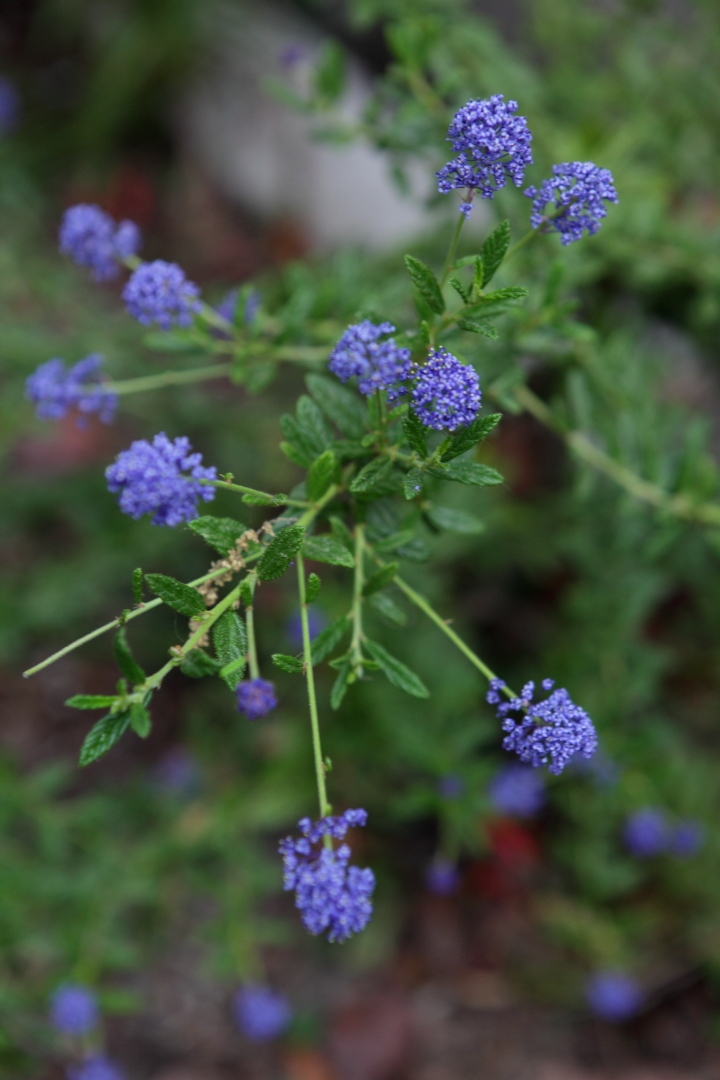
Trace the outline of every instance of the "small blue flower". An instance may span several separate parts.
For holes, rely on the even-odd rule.
[[[489,785],[488,793],[493,806],[499,812],[525,818],[532,818],[541,808],[545,800],[544,784],[541,776],[533,769],[517,764],[511,764],[500,770]]]
[[[281,842],[279,849],[283,857],[285,890],[295,890],[296,898],[295,906],[300,910],[303,923],[308,931],[315,935],[328,931],[328,941],[343,941],[364,929],[372,913],[371,897],[375,886],[375,879],[372,870],[348,865],[351,853],[346,843],[334,850],[324,846],[323,839],[326,835],[342,841],[349,827],[364,826],[368,816],[363,809],[345,811],[340,817],[326,817],[314,824],[308,817],[298,822],[303,837],[298,840],[289,837]]]
[[[455,431],[459,427],[471,423],[476,417],[481,405],[481,394],[478,374],[473,367],[462,363],[444,348],[437,348],[429,353],[428,362],[418,370],[412,392],[412,408],[425,426],[437,430]]]
[[[183,796],[187,796],[197,793],[201,783],[201,773],[196,758],[181,746],[175,746],[166,751],[152,769],[152,779],[154,784],[160,791]]]
[[[193,453],[189,440],[183,436],[172,441],[162,432],[154,437],[152,444],[145,440],[134,441],[129,449],[120,453],[115,463],[107,468],[105,473],[111,493],[121,493],[118,501],[121,510],[136,520],[148,513],[153,513],[152,524],[173,526],[197,518],[197,500],[212,501],[215,496],[215,487],[201,484],[200,480],[215,480],[217,475],[215,467],[202,468],[202,454]]]
[[[619,203],[611,172],[595,165],[591,162],[572,162],[553,165],[553,178],[544,180],[539,188],[532,186],[523,191],[526,196],[533,199],[531,222],[534,229],[545,225],[550,226],[560,232],[562,245],[567,245],[582,238],[584,229],[589,236],[597,232],[603,219],[607,214],[606,202]],[[551,214],[545,214],[545,206],[552,202]]]
[[[344,383],[354,376],[358,378],[358,388],[363,395],[369,396],[379,389],[389,390],[389,399],[393,400],[405,392],[399,384],[409,376],[412,367],[409,349],[397,346],[393,338],[379,339],[393,332],[397,328],[387,321],[377,325],[366,319],[358,324],[351,325],[343,334],[330,354],[328,368]]]
[[[449,800],[453,800],[459,798],[465,793],[466,787],[464,780],[458,774],[450,773],[439,778],[437,782],[437,789],[442,798]]]
[[[290,615],[285,625],[285,633],[292,646],[299,651],[303,648],[302,623],[302,617],[299,608]],[[309,632],[311,640],[327,626],[327,619],[324,613],[320,608],[310,605],[308,609],[308,620]]]
[[[68,1080],[125,1080],[125,1074],[119,1067],[105,1056],[93,1056],[86,1059],[80,1066],[67,1068]]]
[[[671,840],[671,834],[665,813],[659,808],[646,807],[630,815],[625,824],[623,832],[623,839],[628,850],[634,855],[641,858],[651,857],[667,850]]]
[[[701,823],[693,820],[688,820],[679,823],[673,830],[670,844],[673,854],[680,858],[689,858],[697,854],[704,844],[704,829]]]
[[[145,325],[156,323],[164,330],[169,330],[173,325],[187,329],[192,323],[194,314],[201,310],[198,286],[188,280],[179,265],[161,260],[141,264],[134,272],[124,287],[122,296],[129,314]]]
[[[292,1019],[292,1011],[288,1002],[284,995],[275,992],[267,986],[247,982],[237,993],[234,1002],[234,1011],[237,1024],[245,1036],[252,1042],[264,1042],[272,1040],[284,1032]]]
[[[70,256],[77,264],[92,268],[92,278],[98,282],[115,279],[120,271],[118,260],[136,254],[140,244],[140,234],[136,225],[128,220],[117,225],[111,216],[95,204],[79,204],[65,211],[59,231],[60,252]]]
[[[242,681],[237,686],[237,696],[238,710],[251,720],[262,718],[277,706],[274,684],[258,677],[257,679]]]
[[[526,167],[532,163],[531,143],[532,137],[525,118],[515,115],[518,107],[515,101],[504,102],[503,95],[494,95],[488,99],[470,101],[457,112],[450,125],[447,136],[458,156],[436,173],[439,192],[446,193],[454,189],[480,190],[482,197],[492,199],[497,190],[504,187],[509,179],[519,187],[522,183]],[[460,209],[466,216],[471,212],[472,202],[467,198]]]
[[[51,997],[50,1017],[53,1027],[64,1034],[81,1035],[89,1033],[96,1027],[99,1017],[99,1010],[97,998],[94,992],[85,986],[74,984],[66,984],[59,987]]]
[[[536,767],[546,764],[551,773],[560,774],[576,752],[589,759],[597,748],[597,735],[591,719],[581,707],[574,705],[566,689],[555,690],[543,701],[532,703],[536,685],[530,681],[524,686],[520,698],[501,702],[499,691],[506,685],[501,680],[492,679],[486,701],[497,705],[497,715],[503,719],[503,730],[508,733],[503,741],[503,749],[517,753],[520,760]],[[542,681],[542,690],[551,691],[554,684],[550,678]],[[518,713],[518,719],[513,719],[509,713]]]
[[[0,136],[10,135],[15,129],[20,115],[21,101],[19,93],[13,82],[5,76],[0,76]]]
[[[438,857],[426,868],[425,883],[428,890],[436,895],[449,896],[456,890],[460,882],[460,874],[455,863],[447,858]]]
[[[98,354],[92,354],[67,369],[62,359],[54,358],[41,365],[26,379],[25,392],[26,398],[36,404],[36,414],[39,419],[59,420],[65,416],[70,408],[74,407],[83,414],[97,413],[102,422],[109,423],[113,420],[118,400],[116,395],[105,390],[99,372],[104,358]],[[78,418],[78,426],[82,426],[82,418]]]
[[[591,1011],[602,1019],[614,1022],[626,1020],[636,1014],[643,1002],[643,994],[637,982],[629,976],[621,972],[608,970],[599,972],[592,976],[586,987],[586,999]]]

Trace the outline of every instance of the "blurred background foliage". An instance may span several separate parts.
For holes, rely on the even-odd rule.
[[[24,685],[18,671],[129,605],[134,566],[190,579],[203,571],[207,557],[199,538],[124,518],[104,488],[103,467],[134,437],[186,433],[209,461],[260,488],[286,491],[297,471],[278,451],[278,416],[302,389],[302,373],[290,368],[260,396],[214,384],[125,399],[121,419],[110,429],[39,425],[21,398],[24,378],[48,357],[103,352],[114,376],[163,369],[166,358],[143,347],[141,330],[123,314],[115,287],[98,288],[55,253],[54,235],[62,207],[83,197],[141,221],[148,255],[177,256],[211,299],[252,275],[268,306],[302,334],[306,318],[346,324],[361,310],[402,322],[410,299],[398,255],[346,251],[287,262],[267,229],[235,207],[250,252],[242,273],[211,276],[184,251],[175,226],[185,211],[177,188],[184,157],[174,121],[184,94],[209,63],[224,8],[195,0],[39,0],[9,5],[1,19],[3,71],[20,91],[21,116],[0,143],[3,513],[0,525],[0,630],[5,758],[0,793],[3,887],[0,893],[0,1054],[12,1076],[52,1049],[43,1028],[46,993],[62,979],[78,978],[103,987],[109,1010],[143,1009],[131,977],[179,935],[204,941],[202,956],[229,985],[258,970],[257,945],[303,947],[325,965],[377,967],[403,946],[425,869],[437,852],[462,860],[467,905],[523,902],[543,948],[510,950],[502,961],[526,994],[575,1005],[588,970],[625,967],[658,995],[679,979],[720,976],[720,743],[717,720],[720,620],[719,536],[644,504],[570,457],[562,443],[523,411],[513,389],[525,383],[575,429],[596,432],[619,460],[666,488],[707,498],[717,494],[720,296],[719,10],[714,2],[523,0],[498,7],[455,0],[297,0],[296,8],[341,49],[326,51],[311,112],[321,138],[342,141],[350,134],[333,109],[343,81],[337,56],[354,56],[374,75],[362,134],[384,150],[399,181],[414,161],[433,171],[445,160],[447,118],[467,99],[499,92],[517,99],[534,135],[533,183],[557,161],[590,159],[612,170],[620,197],[598,235],[559,253],[553,236],[517,257],[532,292],[526,309],[509,317],[500,341],[461,346],[506,417],[483,459],[501,467],[509,484],[483,497],[484,534],[436,540],[426,592],[510,685],[551,675],[588,709],[600,730],[603,766],[548,780],[549,801],[537,821],[523,826],[525,863],[503,849],[486,786],[501,761],[498,733],[479,678],[434,630],[408,611],[408,632],[376,630],[427,680],[433,696],[421,704],[376,681],[352,689],[339,715],[326,713],[326,751],[336,764],[330,781],[337,804],[368,807],[371,825],[361,853],[378,872],[377,914],[365,934],[341,949],[302,940],[288,902],[280,902],[275,841],[314,800],[302,689],[278,673],[281,708],[259,727],[241,722],[221,686],[176,680],[159,699],[157,727],[145,745],[135,741],[80,775],[74,766],[85,723],[59,705],[71,692],[105,692],[112,672],[103,638]],[[693,859],[637,860],[621,844],[625,817],[645,805],[706,824],[706,843]],[[288,582],[264,587],[260,646],[285,650],[295,602]],[[151,669],[182,631],[165,608],[132,625],[132,645]],[[522,235],[528,205],[519,193],[505,189],[490,208]],[[343,572],[325,569],[321,611],[327,619],[343,611]],[[436,200],[430,199],[427,234],[412,249],[430,260],[442,257]],[[219,494],[213,513],[236,513],[231,496]],[[457,776],[456,796],[443,798],[437,782]],[[181,747],[190,773],[171,771]],[[463,488],[457,507],[478,506]]]

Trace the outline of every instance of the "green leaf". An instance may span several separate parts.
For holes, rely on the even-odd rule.
[[[517,287],[508,287],[480,297],[466,310],[466,314],[471,317],[477,316],[482,320],[502,314],[526,296],[527,290]]]
[[[313,463],[308,473],[307,480],[307,497],[311,502],[315,502],[323,496],[334,479],[337,466],[336,460],[332,450],[328,449],[321,454]]]
[[[354,543],[353,536],[347,526],[339,516],[332,515],[329,519],[333,535],[337,539],[352,553],[354,550]]]
[[[428,455],[427,443],[426,442],[425,428],[415,413],[410,409],[407,415],[402,422],[402,426],[408,443],[411,449],[420,455],[421,458],[426,459]]]
[[[481,334],[493,340],[498,339],[498,332],[495,326],[488,320],[475,320],[463,318],[457,319],[457,325],[459,329],[469,332]]]
[[[445,305],[437,278],[431,269],[420,260],[410,255],[406,255],[404,261],[413,284],[432,310],[439,315],[445,311]]]
[[[483,277],[483,288],[488,284],[502,263],[510,243],[510,223],[506,220],[500,223],[486,239],[482,248],[482,259],[484,268]]]
[[[310,450],[312,459],[322,454],[333,440],[334,435],[317,404],[307,395],[301,395],[297,402],[296,409],[297,422],[302,436]]]
[[[338,674],[331,691],[330,703],[333,710],[337,710],[341,704],[347,690],[348,681],[351,671],[351,662],[347,657],[339,668]]]
[[[358,474],[350,485],[350,492],[357,495],[365,495],[383,488],[390,477],[393,467],[392,461],[387,457],[378,457],[367,464]]]
[[[245,625],[235,611],[226,611],[213,626],[213,642],[216,654],[224,668],[231,664],[237,665],[231,673],[219,673],[231,690],[235,689],[243,674],[247,651],[247,641]]]
[[[312,661],[315,666],[323,661],[336,647],[350,628],[350,621],[346,615],[335,620],[315,637],[312,643]]]
[[[132,686],[145,682],[146,674],[134,658],[127,642],[125,631],[122,627],[116,635],[113,642],[113,654],[118,667]]]
[[[130,723],[130,709],[116,714],[109,714],[97,721],[86,737],[80,752],[79,762],[80,766],[86,766],[100,757],[116,744],[126,731]]]
[[[306,376],[305,381],[310,393],[323,412],[337,427],[343,435],[354,440],[360,440],[366,432],[366,411],[356,395],[337,381],[332,380],[322,375],[313,373]]]
[[[308,578],[306,586],[306,603],[310,604],[315,600],[319,593],[321,588],[321,580],[316,573],[311,573]]]
[[[131,706],[129,719],[130,725],[139,737],[146,738],[150,733],[152,725],[151,718],[149,713],[145,706],[138,702],[136,702]]]
[[[380,553],[394,551],[405,545],[412,543],[415,531],[414,525],[399,530],[386,536],[379,540],[374,541],[373,547]]]
[[[197,679],[216,674],[223,666],[222,661],[212,657],[202,650],[198,648],[192,650],[184,657],[180,667],[181,672],[186,676]]]
[[[473,285],[478,294],[482,289],[485,282],[485,269],[483,259],[481,255],[477,255],[474,262]]]
[[[148,348],[155,351],[170,352],[190,352],[198,349],[198,343],[191,338],[178,331],[151,331],[143,336],[143,344]]]
[[[303,661],[297,657],[285,654],[276,653],[271,656],[272,661],[278,668],[287,673],[296,674],[302,674],[304,665]]]
[[[387,593],[375,593],[369,598],[368,603],[379,613],[395,625],[402,626],[406,625],[407,621],[406,615]]]
[[[350,568],[354,568],[354,559],[343,543],[330,534],[321,534],[323,535],[309,537],[304,541],[303,552],[306,557],[313,560]]]
[[[65,701],[65,705],[77,709],[84,709],[109,708],[118,700],[116,696],[104,695],[96,695],[78,694]]]
[[[295,443],[288,441],[282,441],[279,445],[280,449],[291,462],[302,468],[309,468],[312,458],[310,454],[300,451],[297,447]],[[288,419],[292,421],[293,417],[281,417],[281,428],[284,420]]]
[[[240,588],[240,598],[247,608],[253,605],[253,597],[254,595],[252,586],[248,576],[241,581],[239,588]]]
[[[247,505],[278,506],[287,504],[288,498],[286,494],[267,495],[262,493],[245,493],[242,497],[242,502]]]
[[[257,575],[262,580],[274,580],[283,575],[289,567],[290,563],[301,547],[306,532],[303,527],[295,525],[286,527],[271,540],[257,567]]]
[[[318,65],[315,70],[314,75],[315,92],[327,103],[333,103],[337,101],[343,90],[345,83],[345,62],[343,49],[337,41],[329,40],[323,44]]]
[[[445,478],[471,486],[491,486],[500,484],[504,482],[503,476],[494,468],[473,462],[467,461],[450,463],[444,471]]]
[[[133,572],[132,582],[133,596],[136,604],[142,604],[143,572],[141,568],[137,568]]]
[[[247,528],[244,524],[231,518],[224,518],[208,515],[198,517],[188,523],[188,527],[222,555],[226,556],[235,545],[238,539]]]
[[[431,555],[429,547],[419,538],[415,537],[395,549],[397,555],[401,558],[414,562],[420,563],[428,561]]]
[[[151,590],[163,600],[166,604],[189,618],[195,618],[206,611],[204,599],[195,589],[169,576],[161,574],[146,574],[145,579]]]
[[[479,302],[483,304],[497,303],[503,301],[512,301],[524,299],[529,294],[529,290],[523,287],[509,286],[484,295]]]
[[[394,657],[382,646],[377,642],[366,640],[366,646],[368,651],[378,663],[382,671],[393,685],[413,696],[420,698],[429,698],[429,691],[419,677],[400,661]]]
[[[443,462],[449,461],[465,452],[487,437],[496,426],[502,418],[502,414],[497,413],[477,418],[470,424],[455,432],[450,446],[441,457]]]
[[[362,590],[362,594],[367,597],[385,588],[390,584],[398,570],[398,562],[393,562],[382,567],[372,574],[365,584]]]
[[[470,535],[479,533],[485,528],[484,524],[476,517],[464,511],[438,506],[433,506],[427,511],[427,515],[434,525],[441,529]]]
[[[405,476],[403,480],[403,492],[406,500],[411,500],[422,494],[424,475],[420,469],[414,468],[409,471]]]
[[[245,386],[249,393],[254,394],[260,393],[268,387],[274,379],[279,369],[278,364],[271,360],[256,360],[249,369],[246,370],[244,380]]]
[[[449,278],[449,283],[460,296],[464,303],[468,303],[470,299],[470,292],[456,277]]]

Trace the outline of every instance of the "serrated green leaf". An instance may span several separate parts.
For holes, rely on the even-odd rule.
[[[407,622],[407,616],[386,592],[374,593],[368,600],[369,604],[380,614],[393,624],[399,626],[404,626]]]
[[[379,569],[371,575],[366,582],[362,590],[362,593],[366,598],[387,587],[391,582],[398,570],[398,563],[392,562]]]
[[[353,440],[360,440],[365,434],[367,415],[362,403],[355,394],[338,382],[319,374],[313,373],[306,376],[305,381],[310,393],[323,412],[337,427],[343,435]]]
[[[223,669],[229,665],[235,665],[231,672],[220,671],[220,674],[231,690],[235,689],[243,674],[246,661],[247,647],[247,637],[244,623],[235,611],[226,611],[213,626],[213,643],[218,660],[222,663]]]
[[[141,568],[136,568],[133,572],[132,583],[133,597],[136,604],[142,604],[143,572]]]
[[[348,678],[351,672],[351,663],[349,659],[345,659],[338,671],[337,677],[333,685],[331,693],[330,703],[333,710],[337,710],[341,704],[347,690],[348,682]]]
[[[471,535],[481,532],[485,527],[483,523],[473,515],[461,510],[438,506],[434,506],[427,510],[427,514],[432,523],[441,529]]]
[[[477,255],[474,261],[473,282],[473,286],[478,293],[482,290],[485,282],[485,269],[482,255]]]
[[[419,563],[428,561],[432,554],[429,548],[422,540],[417,537],[413,537],[407,542],[395,548],[395,552],[399,557],[408,561]],[[379,544],[377,549],[381,550]]]
[[[302,660],[296,657],[285,654],[276,653],[271,656],[272,662],[281,670],[287,673],[294,674],[302,674],[304,665]]]
[[[430,469],[429,472],[435,477],[458,482],[472,486],[490,486],[504,483],[504,478],[498,471],[491,467],[473,462],[466,461],[456,462],[449,463],[444,469]]]
[[[134,658],[127,642],[125,631],[122,627],[115,636],[113,643],[113,654],[118,667],[132,686],[145,682],[146,674]]]
[[[436,277],[431,268],[418,259],[410,255],[406,255],[404,261],[413,284],[432,310],[439,315],[445,311],[445,303]]]
[[[308,578],[306,586],[306,603],[310,604],[315,600],[319,593],[321,588],[321,580],[316,573],[311,573]]]
[[[323,535],[308,537],[305,542],[303,549],[304,555],[309,559],[344,567],[354,568],[354,559],[345,546],[331,534],[321,534]]]
[[[482,334],[492,340],[496,340],[498,336],[497,328],[488,320],[475,320],[463,318],[459,318],[457,321],[458,328],[467,332]]]
[[[468,303],[470,298],[470,293],[460,280],[454,277],[449,277],[449,283],[460,296],[464,303]]]
[[[262,580],[273,580],[283,575],[289,567],[292,560],[302,545],[305,534],[304,527],[295,525],[286,527],[271,540],[257,567],[258,577]]]
[[[529,290],[524,287],[509,286],[484,295],[478,303],[485,304],[496,303],[502,301],[512,301],[524,299],[529,294]]]
[[[483,288],[488,284],[502,263],[510,243],[510,222],[506,220],[499,223],[485,241],[482,248],[482,259],[484,268],[483,279]]]
[[[152,725],[150,714],[148,710],[140,702],[136,702],[131,706],[129,719],[130,725],[140,738],[147,738],[150,733]]]
[[[308,473],[307,480],[307,497],[311,502],[315,502],[323,496],[334,479],[337,468],[337,463],[332,450],[328,449],[314,461]]]
[[[188,523],[188,527],[197,535],[201,537],[211,546],[222,555],[226,556],[235,545],[239,537],[246,531],[246,527],[243,523],[231,518],[224,518],[207,515],[196,518]]]
[[[261,493],[245,493],[242,497],[242,502],[248,505],[277,506],[286,505],[289,497],[285,494],[268,495]]]
[[[204,599],[195,589],[169,576],[161,574],[146,574],[145,579],[150,589],[170,607],[189,618],[195,618],[206,611]]]
[[[114,705],[118,698],[110,695],[96,695],[78,694],[65,701],[65,705],[77,709],[84,709],[109,708]]]
[[[116,744],[129,727],[130,721],[130,710],[115,714],[109,714],[97,721],[84,740],[79,759],[80,766],[86,766],[100,757]]]
[[[414,468],[409,471],[405,476],[403,480],[403,492],[406,500],[411,500],[422,494],[424,475],[420,469]]]
[[[421,458],[426,459],[428,455],[427,443],[426,442],[425,428],[415,413],[409,409],[407,416],[402,420],[402,425],[408,444],[412,450],[419,454]]]
[[[214,658],[209,655],[201,649],[193,649],[184,657],[180,667],[181,672],[188,677],[197,679],[213,675],[219,672],[223,665],[222,661]]]
[[[313,460],[325,451],[333,440],[334,435],[317,404],[310,396],[303,394],[298,400],[296,407],[297,422],[302,436],[310,451]]]
[[[311,643],[313,665],[317,665],[325,659],[336,647],[350,628],[350,620],[345,615],[336,619],[316,636]]]
[[[350,485],[350,492],[357,495],[365,495],[384,488],[391,475],[393,467],[392,461],[386,457],[379,457],[368,463],[354,479]]]
[[[291,462],[302,468],[309,468],[312,459],[310,455],[301,452],[294,444],[289,441],[281,441],[279,445],[280,449]]]
[[[368,651],[377,662],[388,679],[393,685],[418,698],[429,698],[429,691],[420,678],[404,664],[388,652],[383,646],[376,642],[367,640],[366,645]]]
[[[460,429],[454,433],[450,447],[444,453],[441,460],[445,462],[449,461],[465,452],[487,437],[497,425],[502,418],[502,414],[497,413],[477,418],[470,424]]]

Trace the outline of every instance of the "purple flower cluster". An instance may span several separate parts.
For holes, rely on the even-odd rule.
[[[347,328],[330,354],[328,368],[344,383],[354,376],[358,378],[358,388],[363,395],[369,396],[379,389],[389,390],[391,401],[405,392],[398,384],[408,377],[412,368],[409,349],[399,347],[391,337],[379,340],[397,329],[390,322],[383,322],[377,325],[366,319]]]
[[[112,422],[117,405],[117,396],[105,390],[99,375],[99,369],[104,361],[100,354],[91,354],[66,370],[63,359],[54,358],[41,365],[26,381],[25,396],[37,406],[36,411],[37,418],[58,420],[64,417],[72,406],[84,414],[97,413],[103,423]],[[79,417],[79,425],[83,422]]]
[[[51,1023],[56,1030],[64,1034],[77,1035],[87,1034],[96,1027],[99,1017],[99,1010],[96,995],[89,988],[76,984],[66,984],[59,987],[51,997],[50,1008]]]
[[[547,764],[551,773],[560,774],[576,752],[589,759],[597,748],[597,736],[591,719],[581,707],[575,705],[565,689],[554,690],[546,700],[533,703],[535,684],[531,681],[524,686],[520,697],[507,701],[501,701],[500,692],[505,685],[500,679],[492,679],[486,701],[497,706],[497,715],[503,719],[503,730],[508,733],[503,741],[503,748],[517,753],[521,760],[535,767]],[[541,689],[551,691],[555,680],[544,679]],[[520,713],[520,719],[513,719],[508,713]]]
[[[201,310],[199,287],[187,279],[182,269],[176,264],[159,259],[149,263],[144,263],[135,270],[125,286],[122,295],[129,313],[145,326],[156,322],[163,330],[168,330],[174,325],[185,328],[192,324],[193,314]]]
[[[607,214],[606,202],[619,203],[611,172],[595,165],[591,162],[572,162],[553,165],[553,178],[544,180],[539,187],[532,186],[523,191],[526,196],[533,199],[531,222],[534,229],[546,224],[560,232],[562,245],[567,245],[582,238],[584,229],[590,236],[598,231],[601,221]],[[555,210],[549,215],[545,215],[545,207],[551,201]]]
[[[314,824],[308,817],[298,822],[302,837],[299,841],[289,837],[282,841],[279,849],[284,859],[284,890],[296,890],[296,907],[300,910],[303,923],[309,932],[316,935],[328,930],[328,940],[332,942],[345,940],[365,927],[372,913],[371,897],[375,886],[375,879],[372,870],[348,866],[351,850],[345,843],[335,850],[323,845],[323,838],[329,836],[342,841],[349,827],[365,826],[368,814],[362,809],[347,811],[338,817],[325,817]]]
[[[515,101],[504,102],[503,95],[494,95],[488,99],[470,101],[457,112],[450,125],[447,137],[458,156],[442,168],[437,174],[439,192],[446,193],[453,189],[479,190],[483,197],[492,199],[496,191],[505,186],[509,178],[519,187],[522,183],[526,167],[533,161],[530,145],[532,138],[525,118],[515,115],[518,107]],[[460,208],[467,217],[472,207],[468,200]]]
[[[640,858],[648,858],[663,853],[670,853],[680,858],[689,858],[696,854],[703,845],[704,838],[702,826],[698,822],[691,820],[682,821],[672,828],[664,812],[660,808],[646,807],[631,814],[626,821],[623,832],[624,843],[630,853]]]
[[[162,432],[155,436],[151,444],[146,440],[135,440],[129,449],[120,453],[114,463],[105,470],[109,491],[120,494],[118,502],[122,511],[137,520],[146,513],[153,513],[152,524],[173,526],[196,518],[198,499],[208,502],[215,498],[215,487],[203,485],[200,480],[216,480],[216,467],[202,467],[202,454],[193,452],[189,441],[185,436],[172,441]]]
[[[67,1071],[68,1080],[125,1080],[125,1073],[106,1056],[98,1055],[89,1057],[79,1067],[70,1067]]]
[[[234,1002],[234,1012],[237,1024],[243,1033],[250,1041],[257,1042],[270,1041],[285,1031],[292,1018],[292,1011],[286,998],[265,985],[251,983],[247,983],[237,992]]]
[[[455,863],[447,858],[438,857],[427,868],[425,874],[425,882],[427,889],[435,895],[444,896],[449,896],[456,890],[460,882],[460,873]]]
[[[60,252],[68,255],[79,265],[91,267],[93,279],[97,281],[111,280],[117,277],[119,270],[119,260],[136,254],[141,242],[139,228],[132,222],[126,220],[117,225],[111,216],[94,204],[79,204],[65,211],[59,231]]]
[[[471,423],[476,417],[481,405],[481,394],[478,374],[473,367],[462,363],[443,347],[430,351],[428,362],[418,370],[412,392],[412,407],[421,422],[427,427],[437,430],[455,431],[459,427]]]
[[[630,1019],[639,1009],[643,1001],[643,994],[637,982],[633,978],[621,972],[609,970],[596,973],[588,982],[586,988],[586,1000],[592,1012],[602,1019],[614,1022]]]
[[[238,710],[251,720],[262,718],[278,705],[273,683],[257,677],[257,679],[242,681],[236,687]]]
[[[523,765],[512,764],[499,771],[489,785],[488,792],[493,807],[499,812],[525,818],[531,818],[540,810],[545,800],[544,786],[542,778],[536,771]]]

